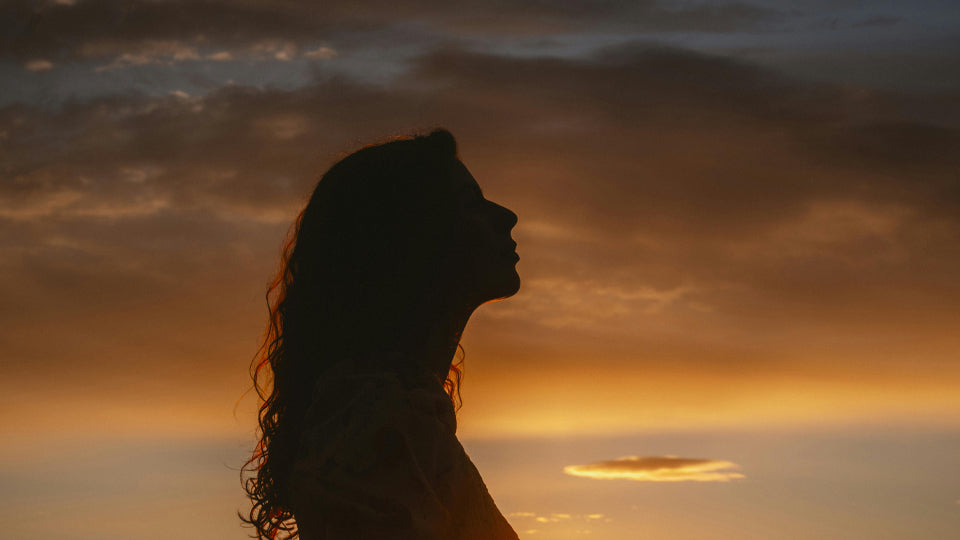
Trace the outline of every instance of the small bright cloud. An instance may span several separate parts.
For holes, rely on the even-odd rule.
[[[281,61],[289,61],[294,59],[298,56],[299,48],[295,42],[287,40],[271,39],[267,39],[256,42],[242,50],[242,56],[255,60],[266,60],[270,58]]]
[[[228,61],[233,60],[233,54],[228,51],[218,51],[220,52],[213,53],[206,56],[207,60],[218,61]]]
[[[552,514],[544,516],[538,516],[532,513],[531,518],[532,516],[537,523],[555,523],[569,519],[572,517],[570,514]]]
[[[586,514],[554,513],[540,514],[533,512],[514,512],[507,514],[507,517],[517,519],[522,523],[526,520],[531,520],[537,524],[541,525],[556,526],[556,524],[571,522],[584,522],[588,523],[603,519],[605,515],[600,513]],[[608,518],[603,521],[608,522],[613,521]],[[583,532],[578,530],[577,532]]]
[[[695,481],[700,482],[727,482],[733,479],[742,479],[744,475],[730,470],[740,468],[732,462],[716,460],[683,458],[672,456],[657,456],[649,457],[627,456],[618,459],[582,465],[572,465],[564,468],[564,472],[568,475],[599,479],[624,479],[638,481],[665,482]]]
[[[53,68],[54,64],[48,60],[42,59],[35,59],[27,62],[24,67],[29,71],[37,72],[49,70]]]
[[[118,56],[109,64],[97,67],[95,71],[100,72],[114,69],[155,64],[164,65],[171,65],[179,62],[200,60],[201,56],[195,47],[174,40],[153,40],[143,42],[132,49],[124,52]],[[84,48],[83,53],[88,56],[97,56],[101,51],[101,47],[92,45]]]
[[[309,59],[326,60],[331,59],[337,56],[337,51],[329,47],[322,46],[315,49],[303,52],[303,57]]]

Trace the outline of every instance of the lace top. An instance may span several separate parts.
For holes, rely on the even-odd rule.
[[[396,374],[345,368],[324,377],[316,386],[313,403],[307,414],[299,452],[291,471],[291,504],[302,540],[376,539],[457,540],[514,540],[519,538],[496,507],[479,474],[456,437],[456,420],[451,401],[437,380],[428,374],[403,380]]]

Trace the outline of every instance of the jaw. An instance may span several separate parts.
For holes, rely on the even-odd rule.
[[[484,293],[476,296],[479,301],[478,306],[486,303],[500,301],[513,296],[519,291],[521,284],[521,279],[515,269],[508,274],[504,275],[499,279],[495,281],[491,281],[484,289]]]

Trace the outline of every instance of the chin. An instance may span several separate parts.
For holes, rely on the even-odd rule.
[[[503,280],[499,283],[495,291],[491,296],[491,301],[503,300],[516,294],[520,290],[521,281],[518,273],[514,270],[509,276],[504,276]]]
[[[471,292],[467,295],[478,300],[480,304],[504,299],[513,296],[519,291],[521,282],[519,275],[513,265],[509,266],[502,265],[498,267],[484,269],[474,268],[473,277],[465,282]]]

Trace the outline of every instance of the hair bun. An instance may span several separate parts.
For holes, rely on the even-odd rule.
[[[456,156],[457,152],[457,143],[451,132],[444,128],[438,127],[429,133],[426,137],[418,137],[438,149],[441,153]]]

